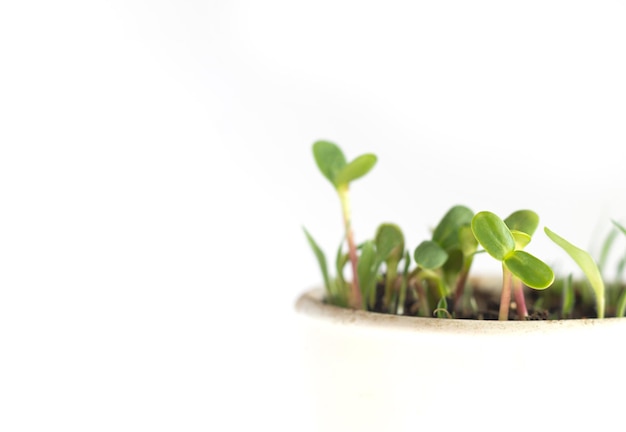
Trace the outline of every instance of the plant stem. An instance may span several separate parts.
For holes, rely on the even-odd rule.
[[[499,320],[508,320],[508,316],[511,299],[511,283],[512,275],[508,269],[503,265],[503,280],[501,298],[500,303],[499,316]]]
[[[390,311],[392,310],[392,303],[394,291],[394,286],[397,273],[397,262],[389,262],[388,264],[386,277],[385,280],[385,285],[384,304],[386,308]]]
[[[351,226],[351,210],[347,184],[345,187],[340,187],[338,191],[341,203],[344,223],[349,252],[349,257],[351,264],[353,276],[352,283],[352,288],[350,302],[350,306],[355,309],[361,309],[363,308],[361,292],[359,286],[357,269],[358,259],[354,239],[354,235]]]
[[[523,289],[522,281],[518,278],[514,278],[514,285],[513,287],[515,300],[517,307],[518,312],[518,316],[520,320],[524,320],[528,317],[528,313],[525,300]]]

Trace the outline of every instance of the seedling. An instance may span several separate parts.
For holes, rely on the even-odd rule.
[[[576,262],[587,278],[594,292],[596,299],[596,303],[598,318],[604,318],[605,314],[605,288],[601,273],[597,265],[589,253],[575,246],[546,227],[544,229],[547,236],[564,250]]]
[[[511,231],[505,222],[492,212],[484,211],[476,214],[473,219],[471,227],[475,237],[488,254],[502,263],[503,275],[503,281],[499,313],[499,320],[507,320],[511,298],[511,287],[514,277],[518,277],[527,287],[541,290],[550,286],[554,280],[554,274],[551,268],[542,261],[530,254],[520,249],[530,241],[530,235],[522,231]],[[531,224],[526,218],[533,216],[531,212],[524,215],[520,214],[520,226],[527,226]],[[509,220],[518,221],[516,216]]]
[[[362,308],[363,304],[361,291],[359,285],[358,256],[352,228],[351,208],[349,196],[349,187],[351,182],[367,174],[373,168],[378,158],[372,154],[365,154],[358,157],[348,163],[342,150],[334,143],[327,141],[316,141],[313,146],[313,154],[319,169],[332,185],[339,196],[342,211],[346,241],[348,245],[349,257],[352,269],[352,287],[349,302],[350,306],[357,309]]]

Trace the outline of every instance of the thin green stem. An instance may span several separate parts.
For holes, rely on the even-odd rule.
[[[349,257],[351,264],[353,274],[350,306],[355,309],[362,309],[363,305],[361,292],[359,286],[357,267],[358,263],[358,258],[354,239],[354,235],[351,226],[351,210],[348,189],[347,185],[339,188],[338,191],[341,203],[344,223],[349,252]]]
[[[508,269],[503,265],[503,280],[501,298],[500,303],[499,316],[499,320],[508,320],[508,316],[511,299],[511,283],[512,275]]]
[[[392,303],[394,291],[394,285],[396,280],[397,272],[397,261],[391,261],[387,263],[387,272],[385,280],[385,285],[384,304],[390,312],[392,308]]]

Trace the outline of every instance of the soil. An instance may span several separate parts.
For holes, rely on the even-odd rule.
[[[593,318],[597,317],[594,305],[583,307],[587,303],[583,302],[581,293],[576,293],[575,307],[565,316],[561,311],[561,295],[546,296],[539,291],[525,288],[525,296],[528,313],[526,320],[570,319]],[[486,294],[479,294],[481,289],[474,289],[471,301],[468,294],[460,303],[464,304],[456,306],[453,298],[447,298],[447,316],[458,319],[493,320],[498,320],[499,312],[499,297]],[[420,301],[414,290],[408,289],[402,315],[410,316],[423,316],[420,312]],[[380,283],[377,287],[377,294],[375,306],[371,311],[379,313],[389,313],[383,306],[384,283]],[[519,320],[517,308],[514,302],[510,305],[509,320]]]

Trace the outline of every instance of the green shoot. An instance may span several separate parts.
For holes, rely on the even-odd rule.
[[[516,249],[520,250],[524,249],[531,239],[539,224],[539,217],[534,211],[528,210],[517,210],[503,220],[507,226],[511,231],[515,240]],[[513,293],[517,307],[519,319],[525,319],[528,315],[523,288],[522,281],[516,277],[512,277]]]
[[[605,288],[601,273],[596,263],[589,253],[575,246],[546,227],[543,228],[548,237],[559,246],[573,259],[583,272],[587,278],[594,292],[596,299],[596,303],[598,318],[604,318],[605,314]]]
[[[349,186],[351,182],[367,174],[373,168],[378,158],[372,154],[365,154],[358,157],[348,163],[341,149],[334,143],[327,141],[318,141],[313,144],[313,154],[317,165],[322,174],[328,179],[338,194],[341,205],[345,230],[353,276],[350,300],[350,307],[357,309],[362,308],[363,304],[361,291],[359,286],[358,273],[358,260],[352,225],[351,210],[349,196]]]
[[[389,223],[384,223],[378,227],[375,238],[378,259],[380,263],[384,262],[386,266],[386,273],[384,294],[383,301],[384,306],[387,310],[391,310],[395,294],[394,287],[398,272],[398,265],[404,254],[404,236],[401,230],[397,225]]]
[[[493,213],[485,211],[477,213],[473,218],[471,226],[474,236],[487,253],[502,263],[503,273],[503,282],[499,314],[499,320],[507,320],[511,297],[511,287],[513,276],[519,278],[526,286],[536,289],[544,289],[550,286],[554,280],[554,274],[551,268],[541,260],[522,250],[517,249],[516,237],[520,239],[526,237],[522,235],[514,235],[505,222]]]

